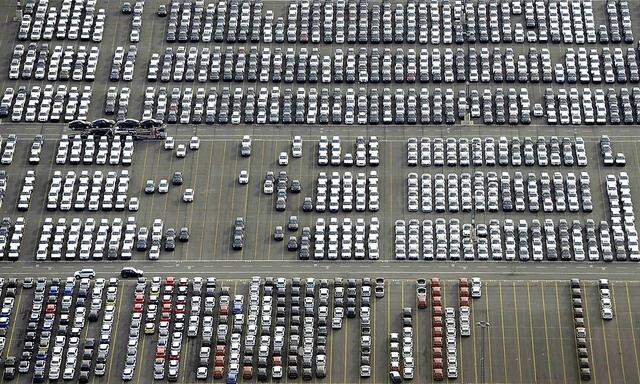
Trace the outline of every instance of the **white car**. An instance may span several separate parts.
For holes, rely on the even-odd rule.
[[[175,141],[173,137],[172,136],[168,136],[165,138],[164,145],[164,149],[167,150],[173,150],[175,145]]]
[[[285,152],[281,152],[278,159],[278,163],[280,166],[284,166],[288,165],[289,159],[288,154]]]
[[[249,174],[247,170],[242,169],[240,172],[238,179],[238,183],[241,184],[248,184],[249,180]]]
[[[196,136],[192,136],[189,143],[189,149],[192,150],[198,150],[200,146],[200,141],[198,137]]]
[[[193,202],[194,198],[194,191],[192,188],[188,188],[184,190],[183,197],[182,196],[183,201],[188,203]]]
[[[176,157],[178,158],[182,158],[186,157],[186,147],[184,144],[180,144],[177,146],[176,153]]]
[[[158,185],[158,189],[157,189],[159,193],[168,193],[169,188],[169,184],[167,180],[165,179],[161,179]]]
[[[129,211],[133,212],[137,212],[139,208],[139,201],[138,197],[131,197],[129,201],[128,208]]]

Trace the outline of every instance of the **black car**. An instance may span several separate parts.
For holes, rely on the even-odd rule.
[[[301,192],[301,183],[299,180],[295,179],[291,181],[290,191],[293,193],[297,193]]]
[[[310,197],[305,197],[302,206],[302,210],[305,212],[309,212],[313,211],[313,205],[312,198]]]
[[[183,173],[179,171],[175,171],[173,175],[171,180],[172,184],[178,186],[183,184]]]
[[[190,235],[189,231],[187,227],[182,227],[178,235],[178,240],[181,242],[187,242],[189,239]]]
[[[115,127],[116,123],[115,121],[110,119],[101,118],[95,120],[91,123],[91,127],[94,128],[110,128]]]
[[[132,7],[130,3],[128,2],[126,2],[122,4],[121,11],[123,14],[128,15],[132,13]]]
[[[123,269],[122,267],[120,274],[122,278],[142,277],[145,274],[142,270],[131,267],[124,267]]]
[[[88,122],[80,120],[75,120],[69,123],[69,128],[73,130],[82,130],[87,129],[92,127],[92,124]]]

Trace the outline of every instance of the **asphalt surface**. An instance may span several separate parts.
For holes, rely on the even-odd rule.
[[[415,304],[415,278],[438,276],[444,278],[444,305],[457,306],[457,277],[480,276],[483,280],[483,296],[472,304],[472,336],[458,341],[459,382],[524,383],[571,383],[579,381],[575,351],[568,278],[583,278],[590,352],[595,383],[631,383],[640,381],[638,346],[638,265],[631,262],[433,262],[393,261],[393,222],[399,218],[459,218],[463,224],[473,220],[467,212],[440,216],[406,212],[406,177],[409,172],[432,173],[487,171],[555,172],[589,172],[592,182],[594,213],[476,214],[473,218],[478,224],[492,218],[574,220],[607,220],[607,203],[603,188],[607,173],[629,172],[634,202],[640,186],[640,136],[636,126],[547,126],[542,119],[534,119],[532,126],[486,126],[479,124],[446,126],[246,125],[230,126],[184,125],[168,126],[167,133],[185,144],[193,134],[201,138],[201,147],[180,160],[158,142],[136,142],[133,165],[128,167],[131,177],[129,196],[140,196],[139,212],[47,212],[44,203],[53,171],[122,170],[123,166],[56,166],[53,161],[59,136],[66,132],[63,124],[15,123],[0,121],[0,135],[18,134],[18,143],[13,165],[0,167],[8,172],[9,184],[0,215],[27,218],[27,231],[17,263],[0,261],[0,276],[66,276],[83,267],[92,267],[102,276],[115,276],[125,264],[142,268],[148,276],[216,276],[234,292],[247,293],[249,276],[386,277],[386,297],[373,301],[373,370],[370,382],[385,382],[388,377],[388,333],[401,331],[401,307]],[[144,253],[135,253],[132,261],[35,261],[34,255],[41,225],[45,217],[112,218],[134,216],[138,225],[150,226],[155,218],[164,218],[165,228],[189,226],[192,238],[172,253],[162,252],[159,261],[149,261]],[[406,138],[443,137],[582,137],[587,141],[588,167],[409,167],[406,163]],[[356,136],[379,137],[381,158],[379,167],[381,205],[379,213],[302,213],[302,197],[312,196],[318,171],[367,172],[375,168],[320,167],[315,161],[318,137],[340,135],[344,149],[353,150]],[[311,226],[318,217],[381,219],[381,261],[298,261],[295,253],[286,251],[286,243],[275,242],[271,236],[275,225],[285,225],[289,215],[298,215],[302,226]],[[128,47],[129,17],[119,13],[120,2],[99,2],[107,10],[107,25],[101,51],[89,116],[100,117],[108,86],[131,87],[130,117],[141,116],[148,60],[152,53],[161,53],[170,44],[165,42],[166,19],[155,17],[156,4],[147,1],[133,82],[107,82],[114,47]],[[328,377],[322,382],[337,383],[368,382],[358,378],[358,320],[347,320],[342,330],[329,332]],[[120,282],[117,303],[118,313],[107,377],[92,379],[94,383],[120,382],[133,299],[133,284]],[[10,21],[15,9],[13,0],[0,0],[0,40],[7,48],[0,61],[0,91],[9,86],[40,84],[35,81],[8,81],[10,50],[15,45],[17,24]],[[415,346],[416,382],[431,382],[430,315],[430,309],[416,312]],[[287,212],[275,212],[274,197],[260,193],[266,171],[286,170],[290,178],[302,180],[302,194],[289,194]],[[27,319],[33,293],[21,289],[4,356],[17,355],[24,336],[23,319]],[[416,84],[412,87],[467,89],[527,87],[532,103],[540,102],[545,87],[560,88],[557,84]],[[141,335],[135,383],[151,383],[152,355],[157,337]],[[602,133],[611,136],[615,152],[626,154],[626,168],[604,168],[598,157],[597,141]],[[596,280],[605,276],[613,281],[614,321],[601,321]],[[167,178],[175,171],[183,171],[186,179],[182,187],[171,187],[168,194],[143,195],[145,180]],[[36,191],[28,212],[17,212],[17,198],[26,170],[36,170]],[[183,344],[183,362],[179,383],[195,382],[197,339]],[[303,136],[303,158],[290,160],[288,167],[277,166],[278,153],[289,150],[292,136]],[[231,250],[232,221],[242,215],[247,223],[245,248],[240,252]],[[45,143],[40,164],[34,167],[27,164],[28,147],[36,134],[44,134]],[[205,88],[274,86],[251,83],[171,83],[152,86]],[[253,137],[253,152],[249,159],[239,156],[239,140],[246,133]],[[560,60],[568,45],[537,45],[550,48],[554,62]],[[187,205],[180,200],[183,189],[195,188],[195,202]],[[604,3],[594,2],[596,24],[604,22]],[[236,183],[241,168],[250,172],[250,183],[244,187]],[[99,323],[88,323],[87,337],[99,337]],[[264,6],[280,15],[286,5],[268,1]],[[53,41],[50,45],[96,45],[77,41]],[[591,84],[590,88],[621,88],[620,84]],[[516,53],[524,53],[530,45],[499,45],[513,47]],[[338,46],[322,44],[320,53],[327,54]],[[22,375],[18,382],[30,383],[30,375]],[[336,84],[317,84],[317,88],[335,88]],[[397,86],[368,84],[367,89]],[[485,328],[475,325],[481,321],[490,324]],[[397,44],[378,46],[394,50]],[[69,81],[68,86],[88,83]],[[261,48],[276,44],[256,44]]]

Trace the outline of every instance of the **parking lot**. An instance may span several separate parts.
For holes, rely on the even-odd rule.
[[[459,382],[574,382],[579,381],[572,324],[569,286],[567,281],[503,281],[483,280],[482,298],[474,299],[471,312],[473,328],[470,337],[460,339],[458,353],[460,371]],[[635,381],[638,376],[635,336],[638,330],[634,320],[638,315],[634,291],[639,288],[636,282],[613,282],[614,320],[606,322],[600,319],[597,286],[594,281],[583,281],[585,315],[595,382]],[[431,381],[431,363],[429,358],[431,327],[430,305],[426,310],[416,309],[415,281],[403,280],[386,280],[385,297],[372,300],[372,382],[388,381],[388,335],[401,329],[401,308],[409,306],[414,309],[414,343],[416,351],[414,380]],[[359,337],[357,322],[346,319],[342,330],[329,330],[327,376],[322,382],[355,382],[359,380],[357,362]],[[106,377],[93,377],[91,382],[118,382],[123,368],[130,318],[129,314],[133,307],[133,282],[120,281],[118,285],[117,310]],[[26,321],[33,296],[33,290],[18,288],[16,311],[7,336],[7,355],[17,355],[21,350],[25,331],[20,320]],[[141,334],[135,382],[144,382],[152,366],[158,335]],[[194,382],[200,338],[189,338],[182,348],[180,375],[178,382]],[[447,280],[443,282],[444,305],[457,307],[457,281]],[[248,280],[219,280],[219,287],[229,286],[231,295],[248,294]],[[89,322],[81,339],[99,337],[99,322]],[[18,382],[31,382],[30,375],[20,375]]]
[[[0,384],[11,381],[5,369],[15,356],[16,383],[39,381],[34,373],[63,378],[94,383],[170,381],[202,382],[240,381],[358,383],[394,382],[390,370],[420,383],[436,381],[436,312],[453,307],[455,331],[461,323],[459,277],[481,277],[482,297],[470,299],[470,335],[447,340],[445,380],[463,383],[570,383],[586,381],[576,335],[583,320],[592,383],[640,383],[637,259],[639,255],[633,205],[640,189],[640,98],[637,50],[633,35],[637,1],[484,2],[455,3],[369,2],[204,2],[203,30],[190,31],[199,17],[199,2],[130,2],[97,2],[93,13],[107,28],[90,27],[83,37],[42,39],[13,20],[15,2],[0,0],[0,41],[6,48],[0,61],[0,109],[0,266],[2,309],[0,316]],[[409,144],[427,142],[494,142],[499,162],[462,164],[461,148],[446,153],[444,165],[423,165],[419,149],[415,166],[409,159]],[[551,143],[584,141],[585,165],[574,145],[575,162],[543,165],[538,147],[530,165],[526,149],[514,156],[513,142]],[[100,129],[113,125],[102,116],[140,127],[138,120],[162,127],[171,140],[149,140],[155,131],[145,132],[141,141],[136,128],[122,132],[124,151]],[[421,309],[416,279],[442,278],[442,309],[434,310],[430,286],[426,309]],[[79,7],[73,18],[85,18],[85,0],[28,0],[55,16],[60,8]],[[73,119],[93,121],[94,144],[78,139],[67,124]],[[600,278],[610,278],[612,321],[601,316]],[[364,277],[384,279],[384,297],[363,296]],[[112,280],[125,266],[144,270],[145,285],[128,279]],[[8,287],[9,278],[46,277],[40,288]],[[82,268],[91,268],[100,280],[64,279]],[[278,303],[275,328],[260,316],[271,309],[269,295]],[[195,290],[197,276],[217,278],[216,288]],[[433,189],[434,204],[425,203],[426,179],[445,183]],[[302,277],[302,304],[294,305],[294,277]],[[59,162],[61,136],[70,137],[69,157]],[[347,284],[346,305],[337,305],[339,277]],[[540,209],[533,208],[528,179],[540,190]],[[283,277],[284,291],[265,286],[267,276]],[[604,160],[600,145],[602,134],[611,138],[612,150]],[[580,306],[568,280],[581,278]],[[506,184],[515,190],[515,208],[505,201]],[[297,330],[304,345],[287,354]],[[205,354],[207,323],[216,340]],[[592,207],[582,199],[585,176],[588,181]],[[515,185],[523,180],[527,190],[519,202]],[[554,190],[544,197],[543,180],[548,175]],[[155,307],[152,290],[169,294]],[[304,289],[309,277],[315,278],[313,297]],[[280,333],[284,344],[281,356],[273,353]],[[497,146],[509,142],[505,165]],[[557,199],[560,188],[569,195],[567,207]],[[568,181],[577,179],[579,194],[571,195]],[[485,206],[475,192],[497,198]],[[27,106],[17,115],[14,102],[23,98]],[[34,139],[41,134],[41,151],[34,157]],[[557,31],[546,25],[561,12]],[[415,4],[418,21],[414,29],[409,15]],[[241,21],[237,33],[229,32],[235,16]],[[32,75],[25,67],[31,59],[38,60]],[[232,316],[222,315],[221,302],[228,306]],[[433,223],[431,244],[423,239]],[[56,71],[55,56],[67,70]],[[299,137],[302,154],[291,146]],[[273,177],[269,194],[264,179]],[[303,29],[308,8],[311,23]],[[395,345],[390,333],[402,335]],[[216,301],[212,312],[203,304]]]

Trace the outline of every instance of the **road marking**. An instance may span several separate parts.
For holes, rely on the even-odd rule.
[[[471,335],[473,342],[473,351],[474,373],[474,382],[478,382],[477,358],[476,339],[476,333],[473,319],[475,319],[475,315],[474,314],[475,312],[472,306],[471,315],[471,326],[472,330]],[[485,284],[485,299],[486,297],[487,293],[486,286],[486,282]]]
[[[560,337],[561,346],[560,350],[561,350],[562,361],[563,373],[563,383],[566,384],[567,380],[565,360],[564,349],[564,339],[562,329],[562,324],[560,312],[559,294],[558,289],[558,284],[556,281],[555,285],[556,307],[557,312],[558,326],[559,333]],[[574,349],[575,347],[575,341],[574,343]]]
[[[257,246],[258,242],[259,226],[260,218],[262,215],[260,212],[263,194],[262,186],[263,182],[261,178],[258,178],[258,201],[256,209],[257,215],[256,215],[255,238],[253,246],[254,246],[254,255],[253,259],[258,261],[258,250],[260,247]],[[261,173],[264,169],[264,160],[265,148],[263,143],[261,154],[260,169]],[[271,228],[268,229],[270,232]],[[261,253],[263,251],[261,248]]]
[[[518,328],[519,322],[518,317],[517,302],[516,287],[515,282],[512,282],[512,286],[514,298],[514,307],[515,319],[516,337],[518,352],[518,363],[520,382],[523,382],[522,373],[522,368],[520,343],[519,326]]]
[[[186,212],[186,224],[187,228],[191,228],[191,226],[193,219],[193,211],[194,203],[189,203],[185,210]],[[195,162],[195,175],[198,175],[199,161],[200,150],[198,150],[196,155]],[[190,246],[193,242],[187,242],[185,249],[184,258],[188,260]],[[180,219],[180,208],[184,203],[180,200],[178,200],[178,212],[176,216],[179,221]],[[198,177],[196,176],[196,180],[194,180],[192,184],[192,188],[196,191],[197,181]],[[180,186],[180,195],[179,199],[181,199],[183,191],[183,186]],[[208,191],[208,185],[204,188]],[[183,170],[184,173],[184,167]],[[205,210],[206,213],[206,207]],[[178,225],[175,226],[178,227]]]
[[[618,347],[618,353],[620,360],[623,379],[623,382],[627,383],[626,378],[626,374],[624,365],[623,352],[621,341],[619,321],[613,320],[616,324],[617,335]],[[611,297],[613,308],[614,314],[617,307],[615,301],[615,294],[613,284],[611,284]],[[604,326],[604,319],[603,321],[603,328]],[[633,326],[633,324],[630,325]]]
[[[530,284],[528,280],[526,284],[527,289],[528,305],[529,310],[530,330],[531,341],[532,353],[532,358],[534,373],[534,382],[538,382],[537,370],[536,359],[536,353],[535,349],[534,340],[532,314],[531,304],[530,289]]]
[[[504,328],[504,312],[503,308],[504,308],[503,302],[502,283],[500,282],[498,283],[499,289],[500,306],[501,326],[502,339],[503,355],[503,360],[504,372],[505,382],[508,382],[508,375],[507,373],[508,367],[506,355],[506,342]]]
[[[489,353],[488,357],[489,365],[489,372],[490,382],[493,382],[493,374],[492,353],[491,344],[490,339],[491,341],[491,335],[490,326],[487,326],[485,330],[487,334],[486,341],[488,345],[488,349]],[[489,310],[489,299],[487,294],[485,298],[486,308],[486,323],[490,325]]]
[[[113,367],[113,358],[115,354],[115,349],[117,345],[117,334],[120,317],[121,313],[121,309],[124,290],[125,287],[124,282],[119,282],[120,288],[119,290],[120,292],[118,300],[118,310],[115,327],[113,328],[114,332],[112,342],[109,344],[111,345],[110,352],[109,366],[107,379],[107,383],[111,383],[111,377],[112,379],[111,371]]]
[[[214,256],[218,251],[217,247],[219,230],[220,216],[220,212],[222,197],[223,185],[224,175],[224,171],[226,167],[224,165],[224,160],[226,153],[226,149],[227,143],[225,142],[223,149],[223,153],[222,157],[223,161],[223,165],[219,168],[222,170],[219,183],[218,184],[219,190],[218,205],[216,215],[216,226],[214,240],[213,250]],[[209,263],[212,261],[208,260],[205,262]]]
[[[589,344],[588,346],[591,350],[591,356],[593,356],[593,349],[594,349],[591,336],[591,330],[588,312],[587,295],[585,287],[586,283],[581,283],[584,301],[584,315],[586,324],[587,334],[589,340]],[[591,360],[594,362],[594,375],[592,376],[594,383],[597,382],[597,376],[595,373],[597,370],[595,366],[595,360]],[[607,371],[608,369],[608,361],[607,363]],[[606,347],[605,352],[606,354]]]
[[[372,348],[371,353],[372,355],[371,362],[375,362],[375,357],[376,353],[375,342],[374,338],[376,334],[376,303],[378,299],[375,296],[375,290],[373,296],[374,297],[372,305],[373,307],[373,315],[372,313],[373,318],[372,331],[371,333],[372,337]],[[373,383],[376,383],[375,363],[374,363],[372,367],[370,365],[373,377]]]
[[[543,316],[545,336],[546,354],[547,365],[548,371],[548,380],[551,381],[552,379],[550,359],[550,353],[549,344],[548,340],[549,340],[547,328],[548,328],[547,317],[546,312],[547,314],[547,309],[545,301],[544,288],[544,282],[541,282],[541,294],[542,300]],[[562,340],[560,340],[561,345],[562,347]]]
[[[207,226],[208,204],[208,198],[211,182],[212,166],[213,150],[214,144],[212,143],[210,152],[208,169],[207,184],[205,195],[204,215],[202,224],[200,244],[199,259],[201,262],[203,259],[203,250],[205,239],[204,233]]]
[[[633,319],[631,302],[630,301],[630,295],[628,282],[625,282],[625,290],[626,290],[628,310],[631,327],[632,338],[634,347],[634,352],[636,365],[637,375],[640,380],[640,361],[638,357],[636,338],[634,328],[635,330],[635,324]]]

